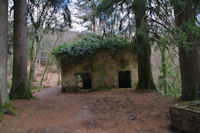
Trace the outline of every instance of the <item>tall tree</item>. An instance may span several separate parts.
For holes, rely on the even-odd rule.
[[[134,12],[134,16],[131,16],[135,18],[136,27],[135,25],[136,31],[136,42],[135,40],[137,50],[138,70],[138,77],[139,79],[137,87],[138,90],[143,89],[148,90],[152,90],[156,88],[154,83],[152,74],[151,65],[151,47],[149,35],[149,27],[147,21],[147,16],[146,14],[148,10],[147,5],[148,4],[147,0],[128,0],[130,1],[122,0],[114,0],[116,1],[108,0],[103,0],[102,4],[101,5],[101,11],[105,11],[104,12],[111,8],[114,8],[114,6],[112,6],[116,4],[121,5],[122,8],[125,8],[125,12]],[[125,5],[122,3],[124,3],[128,6],[123,6]]]
[[[74,2],[75,8],[76,10],[77,8],[78,13],[74,15],[76,16],[79,21],[80,18],[81,22],[80,23],[86,27],[88,31],[92,31],[93,33],[97,32],[97,24],[98,18],[96,14],[97,10],[97,6],[100,2],[102,0],[78,0]]]
[[[74,16],[78,19],[76,19],[78,24],[79,23],[83,25],[87,30],[92,32],[95,33],[101,33],[105,36],[119,35],[130,35],[132,24],[131,25],[132,18],[129,16],[133,13],[129,11],[125,11],[125,9],[122,9],[127,7],[130,5],[125,5],[127,4],[123,2],[119,2],[119,3],[115,1],[110,5],[111,4],[104,6],[107,1],[100,0],[90,0],[92,1],[84,0],[76,0],[78,1],[74,2],[75,8],[77,11],[77,12]],[[112,8],[107,8],[107,6],[111,7]],[[129,3],[130,2],[126,3],[129,4]],[[128,31],[129,33],[126,32]]]
[[[148,27],[146,14],[147,8],[147,1],[145,0],[135,0],[134,3],[135,16],[136,26],[136,43],[137,51],[138,69],[138,79],[139,79],[136,90],[137,89],[143,89],[150,90],[155,89],[155,85],[153,79],[151,67],[151,46],[149,38],[149,31]]]
[[[127,37],[130,40],[132,40],[133,36],[135,33],[135,19],[134,14],[132,8],[132,2],[128,1],[125,2],[123,1],[115,3],[114,3],[112,7],[107,9],[102,8],[104,9],[103,13],[98,13],[99,21],[99,26],[98,26],[103,35],[107,36],[118,35]]]
[[[9,102],[7,91],[7,64],[8,46],[8,1],[6,0],[0,0],[0,63],[1,61],[0,66],[0,102],[3,106],[4,105]]]
[[[13,60],[13,74],[12,85],[10,93],[10,98],[13,99],[28,99],[31,97],[31,93],[29,88],[28,86],[27,67],[27,5],[26,0],[14,0],[14,33]]]
[[[178,34],[184,35],[186,37],[182,38],[184,37],[179,38],[179,56],[181,73],[182,87],[182,100],[193,100],[198,98],[199,83],[199,79],[198,64],[198,49],[200,34],[200,27],[196,25],[196,20],[198,8],[200,4],[198,0],[173,0],[175,20],[176,26],[179,32]]]
[[[67,0],[38,0],[32,1],[34,0],[28,0],[28,21],[30,26],[29,39],[30,37],[32,43],[31,46],[30,56],[31,58],[31,64],[29,74],[29,83],[30,85],[33,80],[34,82],[35,68],[38,57],[38,54],[40,50],[41,45],[41,41],[42,41],[45,35],[54,30],[64,30],[71,26],[71,22],[70,11],[68,7],[69,1]]]

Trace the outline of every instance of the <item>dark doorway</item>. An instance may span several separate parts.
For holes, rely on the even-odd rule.
[[[91,89],[91,82],[92,84],[91,79],[91,74],[89,73],[83,73],[81,74],[83,85],[83,89]]]
[[[131,72],[129,71],[120,71],[118,74],[119,84],[119,88],[131,88]]]
[[[80,73],[76,74],[77,79],[77,83],[79,87],[79,88],[84,89],[91,89],[92,87],[91,73],[85,72],[84,73]]]

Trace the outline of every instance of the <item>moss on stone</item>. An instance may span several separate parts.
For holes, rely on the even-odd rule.
[[[123,58],[120,59],[120,65],[119,63],[120,67],[121,69],[122,67],[122,69],[128,66],[129,62]]]
[[[103,64],[96,64],[98,65],[94,65],[93,68],[94,71],[98,71],[105,72],[106,70],[105,65]]]
[[[70,86],[72,87],[62,87],[62,91],[63,93],[67,92],[71,93],[69,92],[79,92],[79,88],[74,86],[75,87]]]
[[[193,101],[189,101],[178,103],[177,106],[189,109],[193,110],[200,111],[200,100],[197,100]]]

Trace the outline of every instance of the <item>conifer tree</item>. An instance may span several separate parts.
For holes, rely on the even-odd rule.
[[[32,97],[31,92],[28,86],[27,64],[27,38],[28,34],[27,29],[27,5],[26,0],[14,0],[14,40],[13,45],[14,43],[13,50],[13,74],[12,85],[10,93],[10,99],[28,99]]]
[[[180,63],[181,74],[182,86],[182,100],[194,100],[198,98],[198,92],[200,89],[200,79],[199,81],[200,76],[198,63],[198,57],[200,33],[200,28],[197,24],[199,21],[197,17],[198,12],[199,14],[200,1],[196,0],[173,0],[172,3],[174,7],[174,12],[176,28],[179,35],[184,35],[184,37],[182,37],[178,38],[179,55]]]
[[[153,78],[152,74],[151,65],[151,47],[149,35],[149,27],[147,21],[147,14],[146,16],[147,10],[147,4],[148,4],[147,0],[131,0],[127,1],[123,0],[114,0],[116,1],[108,0],[104,0],[101,4],[100,8],[99,8],[102,12],[106,11],[106,9],[114,8],[113,5],[121,3],[122,7],[124,2],[127,6],[128,5],[125,10],[128,12],[132,11],[134,14],[136,34],[135,38],[137,39],[135,40],[137,52],[138,68],[138,78],[139,80],[136,89],[140,90],[143,89],[148,90],[152,90],[156,89]]]

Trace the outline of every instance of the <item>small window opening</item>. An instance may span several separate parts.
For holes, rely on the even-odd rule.
[[[76,75],[76,79],[78,88],[83,89],[91,89],[92,86],[91,73],[90,73],[84,72],[86,73],[77,73]]]
[[[129,71],[121,71],[119,72],[118,73],[119,87],[120,88],[131,88],[131,72]]]

